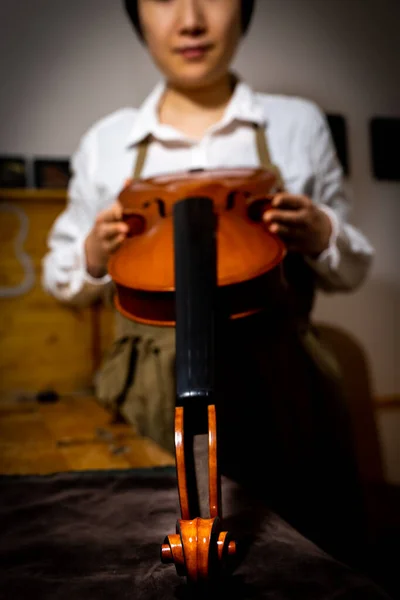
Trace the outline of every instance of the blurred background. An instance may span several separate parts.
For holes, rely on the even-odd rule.
[[[400,270],[399,266],[400,182],[379,180],[373,176],[370,120],[376,117],[400,117],[400,50],[398,28],[400,9],[396,0],[259,0],[251,32],[244,42],[235,62],[235,68],[255,88],[261,91],[303,96],[317,102],[326,113],[342,115],[346,122],[349,171],[347,182],[353,198],[352,222],[366,234],[376,249],[376,257],[370,278],[356,294],[331,296],[319,295],[315,315],[317,319],[344,329],[356,338],[366,353],[374,399],[383,402],[377,416],[384,455],[386,477],[400,483],[400,448],[397,434],[400,416],[397,409],[400,391]],[[1,3],[0,76],[3,83],[0,101],[0,157],[22,156],[28,159],[27,172],[28,184],[33,181],[33,159],[67,160],[75,150],[82,135],[96,120],[121,107],[139,105],[158,80],[158,73],[133,33],[119,2],[104,0],[14,0]],[[21,317],[6,311],[2,316],[1,332],[3,338],[1,364],[2,389],[10,387],[3,382],[11,377],[17,387],[17,379],[6,373],[10,366],[3,337],[11,344],[11,332]],[[40,245],[54,215],[63,207],[54,199],[40,202],[34,211],[45,213],[28,237],[36,236]],[[6,234],[3,230],[1,286],[21,285],[21,265],[13,264],[14,275],[4,272]],[[9,239],[15,216],[3,211],[1,217]],[[39,293],[39,265],[36,254],[36,276],[33,293]],[[22,391],[30,373],[25,372],[19,386]],[[28,361],[23,371],[35,366]],[[392,149],[400,159],[398,145]],[[57,345],[54,336],[46,342]],[[9,306],[0,296],[0,305]],[[75,381],[77,388],[86,383]],[[81,352],[75,348],[77,359]],[[43,381],[45,387],[53,382]],[[58,202],[64,202],[61,193]]]
[[[72,395],[90,395],[92,378],[112,334],[111,314],[101,307],[80,311],[63,308],[42,292],[40,281],[40,261],[46,249],[47,231],[65,204],[65,191],[48,189],[63,187],[62,171],[48,176],[48,184],[39,184],[33,160],[62,161],[63,168],[76,148],[81,136],[96,120],[123,106],[139,106],[158,80],[158,74],[129,25],[119,0],[15,0],[0,3],[0,77],[3,85],[0,100],[0,159],[26,158],[26,190],[2,189],[0,212],[1,253],[0,258],[0,393],[5,402],[13,398],[31,398],[40,392]],[[400,235],[400,178],[378,179],[372,161],[371,119],[380,118],[400,119],[400,3],[392,0],[259,0],[252,28],[235,61],[235,68],[256,90],[302,96],[317,102],[327,114],[340,115],[345,123],[349,172],[345,180],[354,202],[351,221],[365,233],[377,251],[370,279],[355,293],[333,296],[319,295],[314,316],[343,358],[350,395],[354,394],[353,414],[360,459],[366,479],[383,481],[396,487],[400,482]],[[12,469],[7,436],[11,426],[5,410],[2,419],[1,463],[5,471]],[[381,147],[400,164],[399,140],[394,146],[389,134]],[[391,132],[399,124],[389,120]]]

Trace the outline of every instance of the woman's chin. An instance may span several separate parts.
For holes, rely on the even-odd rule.
[[[174,73],[170,73],[167,77],[168,81],[173,85],[182,89],[194,90],[203,88],[208,86],[214,84],[226,75],[228,73],[222,72],[215,73],[217,72],[206,69],[196,68],[190,67],[192,68],[186,68]]]

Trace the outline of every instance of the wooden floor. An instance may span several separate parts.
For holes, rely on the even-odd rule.
[[[70,397],[62,398],[53,404],[40,404],[36,400],[0,401],[0,474],[45,474],[59,472],[104,469],[119,469],[174,465],[174,457],[149,440],[138,437],[128,424],[112,424],[110,415],[91,397]]]

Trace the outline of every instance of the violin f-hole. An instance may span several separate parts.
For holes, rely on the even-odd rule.
[[[166,213],[165,202],[160,198],[156,198],[152,200],[144,202],[142,205],[142,209],[146,209],[150,208],[152,204],[156,204],[157,206],[158,212],[160,217],[164,218],[166,217]]]
[[[235,207],[238,195],[239,195],[239,198],[243,198],[246,200],[251,196],[250,192],[237,190],[232,190],[227,196],[226,203],[226,207],[225,205],[226,210],[233,210]]]
[[[226,204],[226,210],[231,210],[233,209],[235,205],[236,191],[234,190],[227,195]]]
[[[166,216],[166,212],[165,203],[162,199],[158,198],[156,198],[155,201],[157,203],[158,207],[159,215],[163,218],[167,217]]]

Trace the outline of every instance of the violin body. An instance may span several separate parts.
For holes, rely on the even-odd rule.
[[[271,234],[262,223],[262,215],[269,207],[273,197],[279,190],[275,171],[241,168],[183,172],[128,182],[119,195],[119,200],[123,208],[123,219],[129,226],[129,233],[124,243],[110,258],[108,268],[116,287],[116,307],[127,318],[148,324],[171,326],[175,325],[175,280],[174,259],[173,208],[176,203],[191,198],[212,198],[215,217],[215,229],[217,253],[217,284],[221,302],[231,318],[238,318],[263,310],[268,295],[273,287],[282,283],[280,266],[286,253],[285,246],[278,236]]]

